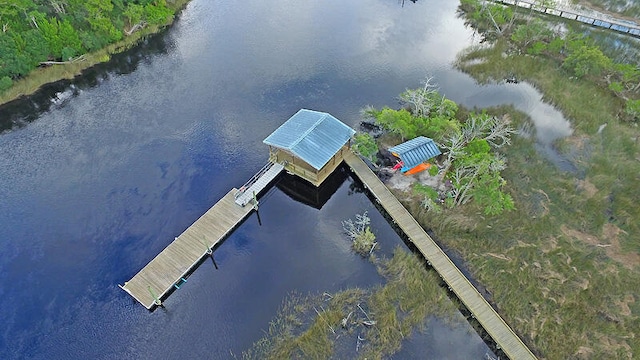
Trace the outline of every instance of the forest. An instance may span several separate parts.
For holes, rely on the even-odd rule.
[[[132,33],[149,25],[163,24],[174,15],[175,7],[172,0],[97,0],[1,0],[0,6],[0,92],[10,88],[14,81],[25,76],[37,67],[59,62],[77,61],[83,54],[101,49],[107,45],[121,40]]]

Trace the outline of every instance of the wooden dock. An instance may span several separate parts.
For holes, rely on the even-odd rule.
[[[497,313],[444,252],[424,230],[388,189],[359,157],[349,151],[344,157],[345,162],[360,179],[366,187],[378,201],[421,253],[427,261],[439,274],[450,288],[493,339],[502,351],[511,359],[536,359],[536,357]]]
[[[207,255],[211,254],[213,247],[221,241],[250,214],[254,207],[240,207],[235,202],[235,195],[238,190],[234,188],[180,235],[130,280],[119,286],[149,310],[160,304],[160,300],[177,285],[181,284],[186,274]]]
[[[269,162],[255,175],[246,183],[241,188],[235,195],[235,203],[243,207],[254,199],[254,196],[258,194],[284,170],[284,165],[277,163]]]
[[[161,304],[161,300],[174,288],[178,289],[186,281],[185,277],[205,256],[212,255],[213,248],[230,234],[253,210],[257,210],[257,202],[252,206],[244,206],[250,202],[257,201],[257,197],[283,170],[283,165],[269,162],[242,187],[243,191],[234,188],[229,192],[163,250],[130,280],[119,286],[149,310]]]
[[[554,16],[562,17],[566,19],[578,21],[585,24],[605,29],[612,30],[624,34],[636,37],[640,37],[640,24],[634,22],[616,18],[593,11],[594,15],[583,13],[578,9],[571,9],[556,7],[552,7],[542,6],[531,1],[515,0],[491,0],[491,1],[507,5],[511,5]]]

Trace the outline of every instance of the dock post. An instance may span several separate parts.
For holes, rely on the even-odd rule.
[[[154,299],[154,301],[155,305],[160,306],[162,306],[162,302],[161,301],[153,291],[150,285],[148,287],[149,292],[152,296]]]
[[[258,211],[258,203],[257,196],[255,191],[253,191],[253,206],[254,210]]]
[[[262,226],[261,219],[259,213],[259,212],[256,208],[256,213],[259,226]]]
[[[211,248],[201,239],[198,240],[203,244],[206,249],[206,254],[210,256],[212,256],[213,252]]]

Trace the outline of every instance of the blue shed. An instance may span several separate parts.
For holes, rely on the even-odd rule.
[[[350,139],[356,133],[353,129],[328,113],[305,109],[301,109],[262,141],[270,147],[270,160],[279,163],[284,163],[287,170],[306,179],[317,186],[342,162],[342,152],[350,146]]]
[[[428,160],[441,154],[441,151],[432,139],[421,136],[390,148],[389,151],[401,159],[404,165],[400,171],[405,172],[423,163]]]

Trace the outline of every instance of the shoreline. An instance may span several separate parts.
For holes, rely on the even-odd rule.
[[[110,61],[111,56],[124,52],[138,45],[148,37],[154,35],[159,34],[171,27],[179,17],[190,1],[191,0],[177,0],[172,8],[175,14],[162,25],[157,25],[149,26],[137,31],[118,42],[111,44],[96,52],[83,54],[85,60],[73,63],[51,65],[44,67],[39,67],[31,71],[27,76],[15,81],[13,86],[0,94],[0,107],[34,94],[46,86],[64,80],[72,80],[77,77],[82,75],[83,72],[97,65]]]

